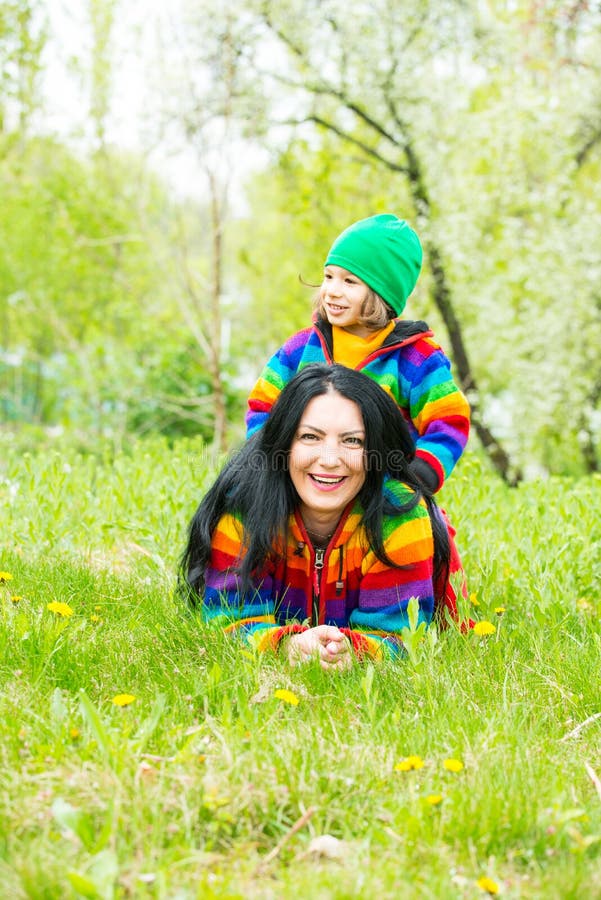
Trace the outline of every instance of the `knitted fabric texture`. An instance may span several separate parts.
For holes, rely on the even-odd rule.
[[[433,540],[430,520],[423,501],[408,511],[384,516],[383,533],[385,552],[397,568],[383,564],[369,548],[362,522],[363,510],[358,498],[347,508],[325,553],[317,597],[318,621],[314,621],[315,555],[298,512],[289,521],[287,547],[254,578],[251,589],[243,596],[239,591],[236,569],[243,555],[242,528],[239,518],[233,515],[223,516],[213,533],[211,561],[206,571],[202,611],[205,620],[220,620],[228,632],[240,634],[260,651],[273,647],[293,624],[295,631],[309,627],[306,623],[335,625],[344,630],[349,629],[357,636],[353,642],[356,652],[377,658],[403,653],[401,632],[408,624],[407,606],[412,597],[419,599],[419,621],[430,622],[434,611],[433,570]],[[384,494],[395,507],[411,498],[411,491],[399,482],[387,480]]]
[[[399,321],[380,349],[369,355],[356,367],[382,386],[401,408],[416,444],[416,455],[429,465],[436,474],[439,488],[450,474],[465,447],[469,433],[470,411],[466,398],[459,390],[452,377],[449,360],[429,332],[403,339],[404,325]],[[246,421],[248,437],[262,427],[283,387],[306,366],[312,363],[332,363],[332,349],[317,322],[313,327],[294,334],[267,363],[249,397]]]
[[[421,270],[423,254],[418,236],[406,221],[391,214],[380,214],[360,220],[343,231],[334,242],[327,256],[325,265],[337,265],[351,272],[363,281],[400,315],[405,307],[407,299],[414,288]]]

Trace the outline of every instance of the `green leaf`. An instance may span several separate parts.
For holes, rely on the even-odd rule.
[[[103,754],[108,761],[112,761],[112,748],[110,735],[106,728],[98,711],[92,703],[85,692],[81,690],[80,697],[80,706],[82,714],[94,736]]]
[[[81,874],[74,871],[67,872],[67,877],[74,890],[81,896],[88,898],[98,898],[101,896],[96,886],[92,880]]]

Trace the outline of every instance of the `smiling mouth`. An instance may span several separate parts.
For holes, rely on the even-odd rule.
[[[347,309],[346,307],[331,303],[327,303],[327,308],[335,312],[345,311]]]
[[[319,484],[330,486],[341,483],[345,480],[345,476],[325,476],[317,475],[309,473],[309,477],[314,481]]]

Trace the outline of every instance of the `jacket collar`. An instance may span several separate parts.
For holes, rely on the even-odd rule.
[[[411,320],[397,319],[394,329],[390,332],[377,352],[390,348],[403,346],[413,343],[422,337],[433,335],[426,322],[421,320]],[[316,312],[313,318],[313,326],[321,340],[328,362],[333,362],[333,337],[331,324]]]

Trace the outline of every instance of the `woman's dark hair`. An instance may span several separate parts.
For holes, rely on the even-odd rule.
[[[211,558],[211,536],[220,518],[226,513],[237,513],[243,522],[245,554],[238,571],[242,592],[248,589],[252,573],[260,570],[277,546],[285,546],[288,521],[299,499],[288,472],[289,452],[306,406],[313,398],[333,391],[357,404],[362,416],[365,433],[365,481],[358,495],[364,511],[363,523],[369,543],[377,557],[386,564],[395,565],[386,557],[382,534],[383,516],[410,510],[424,497],[429,511],[434,537],[434,583],[445,583],[449,555],[448,534],[434,503],[408,465],[415,456],[415,446],[406,422],[398,406],[382,387],[365,374],[340,365],[313,364],[306,367],[284,387],[262,429],[251,437],[226,464],[201,502],[190,524],[188,543],[180,564],[180,586],[192,602],[203,591],[205,570]],[[395,506],[384,496],[383,483],[387,475],[406,484],[415,492],[404,506]]]

